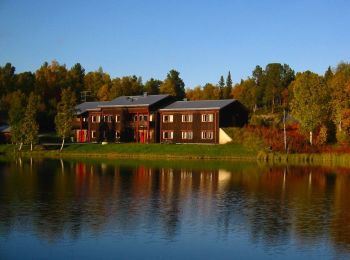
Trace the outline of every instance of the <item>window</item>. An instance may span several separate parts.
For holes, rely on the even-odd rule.
[[[147,122],[148,118],[147,114],[146,116],[145,114],[143,117],[143,120]]]
[[[87,118],[83,117],[83,122],[86,122],[87,120]]]
[[[202,114],[202,122],[213,122],[213,114]]]
[[[120,131],[116,131],[115,134],[116,140],[119,140],[120,138]]]
[[[103,116],[104,123],[105,122],[112,122],[112,116],[110,115],[107,115]]]
[[[182,139],[193,139],[193,132],[191,131],[182,131]]]
[[[213,139],[213,131],[202,131],[202,139],[210,140]]]
[[[173,115],[163,115],[163,121],[164,123],[173,122]]]
[[[163,139],[173,139],[173,131],[163,131]]]
[[[116,115],[115,118],[115,122],[120,122],[120,115]]]
[[[96,131],[91,131],[91,138],[96,138]]]
[[[152,122],[153,120],[153,115],[151,113],[149,120],[150,121]]]
[[[91,119],[92,123],[99,123],[100,121],[100,116],[92,116]]]
[[[193,115],[191,114],[187,114],[189,115],[182,115],[182,122],[192,122],[193,121],[192,118],[193,120]]]

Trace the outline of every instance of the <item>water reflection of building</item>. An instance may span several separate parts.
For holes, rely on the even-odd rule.
[[[129,235],[140,229],[150,233],[155,232],[163,233],[167,239],[172,239],[189,226],[195,230],[216,230],[220,236],[226,236],[236,232],[247,232],[253,241],[273,245],[286,244],[293,236],[302,245],[321,243],[326,236],[337,246],[350,247],[350,206],[347,201],[348,188],[350,184],[350,177],[347,170],[331,170],[323,168],[298,168],[294,167],[260,168],[253,167],[224,169],[205,169],[201,166],[193,167],[155,167],[151,165],[126,162],[113,164],[75,163],[49,161],[32,163],[12,164],[0,171],[0,233],[9,232],[16,223],[30,223],[32,229],[42,237],[52,239],[69,234],[73,238],[78,238],[83,230],[98,234],[107,230],[115,230]]]

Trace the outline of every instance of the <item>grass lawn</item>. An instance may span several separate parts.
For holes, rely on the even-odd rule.
[[[257,151],[252,150],[239,144],[213,145],[185,144],[141,144],[129,143],[127,144],[108,144],[104,145],[100,144],[68,144],[61,153],[57,150],[43,150],[37,151],[34,153],[51,156],[60,155],[64,156],[99,157],[129,157],[152,158],[170,158],[203,159],[256,159]]]

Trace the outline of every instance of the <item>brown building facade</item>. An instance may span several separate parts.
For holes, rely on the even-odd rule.
[[[149,95],[145,94],[140,96],[122,96],[108,102],[86,102],[77,106],[76,139],[79,142],[100,142],[104,141],[113,142],[127,142],[150,143],[159,142],[159,114],[158,109],[167,105],[173,101],[169,95]]]
[[[160,141],[163,143],[211,143],[216,144],[225,142],[223,136],[225,134],[222,130],[222,128],[235,126],[240,127],[247,123],[248,116],[248,112],[238,101],[230,99],[231,100],[215,100],[193,101],[181,101],[175,102],[164,108],[159,110],[161,122],[160,125]]]
[[[149,95],[145,94],[140,96],[122,96],[107,102],[86,102],[76,106],[77,116],[75,123],[75,138],[77,142],[126,142],[149,143],[211,143],[216,144],[225,142],[223,136],[225,135],[221,128],[235,126],[240,127],[247,123],[248,113],[242,104],[235,100],[178,101],[174,102],[170,95]]]

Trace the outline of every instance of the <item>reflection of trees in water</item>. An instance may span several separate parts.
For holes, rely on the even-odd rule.
[[[346,171],[338,168],[336,173],[325,168],[291,167],[287,169],[282,167],[268,168],[244,167],[233,171],[213,169],[167,168],[146,167],[141,165],[134,167],[119,165],[65,162],[53,160],[31,161],[23,160],[21,164],[0,164],[0,234],[5,237],[13,230],[24,230],[33,229],[37,235],[50,241],[65,238],[78,239],[84,232],[98,235],[104,232],[116,232],[128,236],[138,233],[141,229],[148,234],[163,234],[165,239],[172,240],[187,229],[216,231],[223,238],[236,233],[248,233],[253,242],[273,246],[285,245],[295,237],[300,245],[318,245],[330,236],[339,250],[350,246],[350,206],[347,200],[350,178]]]

